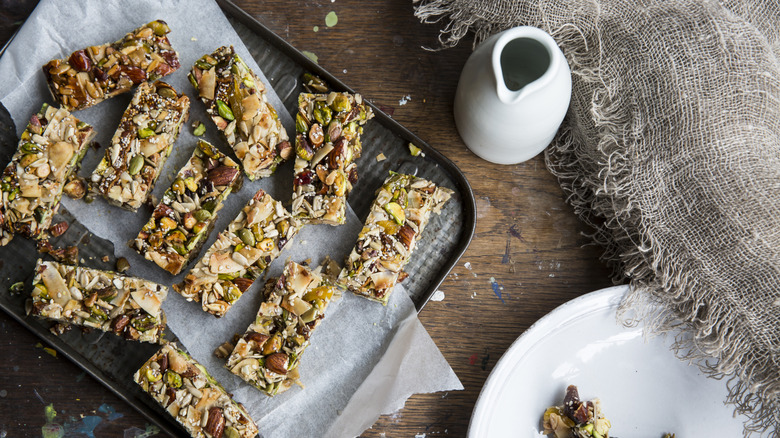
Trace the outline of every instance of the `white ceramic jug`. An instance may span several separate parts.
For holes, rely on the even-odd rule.
[[[509,29],[485,40],[472,54],[467,61],[461,74],[454,103],[455,122],[461,137],[470,150],[485,160],[500,164],[514,164],[530,159],[539,153],[551,142],[567,111],[571,95],[571,73],[565,57],[550,35],[538,28],[522,26]]]

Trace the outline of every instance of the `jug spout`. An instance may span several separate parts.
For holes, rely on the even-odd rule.
[[[531,27],[518,27],[509,30],[502,34],[495,43],[492,54],[492,66],[495,77],[496,93],[499,100],[506,105],[516,104],[526,96],[546,86],[552,81],[560,67],[560,59],[554,55],[557,45],[551,36],[540,29]]]

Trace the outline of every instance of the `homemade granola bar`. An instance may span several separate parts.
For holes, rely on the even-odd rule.
[[[146,81],[154,81],[175,71],[180,65],[177,54],[172,48],[166,35],[171,31],[163,20],[156,20],[131,32],[115,43],[93,46],[73,52],[67,59],[54,59],[42,67],[50,90],[55,100],[70,110],[84,109],[116,95],[129,91],[132,87]]]
[[[103,195],[109,203],[135,212],[146,201],[177,138],[181,126],[187,118],[190,104],[189,98],[185,95],[180,95],[168,84],[159,81],[154,83],[146,82],[139,86],[129,106],[124,113],[105,155],[91,176],[91,189]]]
[[[59,322],[94,328],[106,332],[112,332],[127,339],[153,343],[161,343],[166,321],[165,315],[160,306],[167,296],[168,289],[164,286],[143,279],[125,276],[117,273],[67,265],[50,261],[43,261],[39,259],[36,264],[32,295],[32,315],[48,318]]]
[[[205,55],[196,61],[188,77],[206,106],[206,110],[239,158],[249,179],[253,180],[272,175],[278,164],[292,156],[292,148],[288,140],[288,135],[272,105],[267,100],[265,86],[234,50],[232,46],[222,46],[210,55]]]
[[[225,390],[208,372],[205,367],[196,361],[174,344],[170,343],[164,346],[147,361],[134,375],[134,381],[180,423],[192,437],[225,438],[250,438],[258,435],[258,428],[244,407],[233,399]]]
[[[197,254],[212,230],[223,201],[231,192],[240,189],[242,182],[239,165],[230,158],[218,151],[214,146],[203,140],[199,140],[190,160],[178,173],[170,188],[165,192],[160,202],[155,209],[152,216],[133,242],[131,246],[146,258],[172,274],[177,275],[186,265],[192,256]]]
[[[300,229],[300,223],[287,212],[279,201],[259,190],[238,215],[218,237],[202,258],[189,272],[182,283],[172,287],[189,301],[201,302],[203,310],[218,317],[222,317],[280,253],[284,247]]]
[[[339,282],[356,294],[386,304],[404,266],[408,262],[416,244],[429,220],[432,213],[439,213],[442,206],[451,196],[452,190],[439,187],[427,180],[409,175],[392,173],[379,190],[354,249],[348,257],[344,268],[339,277]]]
[[[279,279],[270,279],[266,284],[265,299],[261,305],[255,320],[237,343],[227,361],[226,368],[269,396],[286,391],[299,377],[298,368],[300,357],[308,346],[311,334],[322,319],[336,288],[320,276],[318,270],[313,271],[290,260]]]
[[[299,107],[296,116],[296,152],[295,171],[292,207],[292,214],[306,223],[322,223],[334,225],[344,224],[346,216],[346,197],[357,180],[357,167],[355,161],[361,154],[362,148],[360,137],[363,130],[362,125],[374,115],[368,105],[364,104],[360,94],[334,93],[327,94],[313,94],[303,93],[299,95]]]
[[[66,110],[44,104],[39,112],[31,117],[18,145],[18,149],[5,169],[0,184],[0,246],[6,245],[16,233],[31,238],[41,238],[51,224],[54,215],[58,209],[64,186],[77,169],[95,133],[91,126],[78,120]]]

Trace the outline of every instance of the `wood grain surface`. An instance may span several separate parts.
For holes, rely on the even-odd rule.
[[[319,64],[379,106],[456,163],[466,174],[476,195],[478,214],[476,234],[468,251],[440,288],[445,299],[427,304],[419,317],[463,384],[465,391],[413,395],[401,411],[381,417],[363,437],[465,436],[473,407],[485,380],[506,348],[531,325],[563,302],[611,284],[610,271],[597,260],[600,252],[583,234],[588,232],[564,201],[564,195],[540,156],[522,164],[509,166],[493,165],[474,156],[459,139],[452,115],[452,103],[461,69],[472,50],[473,37],[469,36],[457,48],[433,52],[423,47],[436,47],[439,24],[422,24],[415,18],[411,0],[332,0],[281,1],[243,0],[236,3],[298,49],[316,54]],[[66,359],[49,355],[38,343],[38,339],[0,311],[0,437],[39,436],[46,423],[44,408],[51,404],[58,414],[49,427],[59,425],[68,436],[131,436],[148,428],[146,420]],[[35,2],[6,0],[0,18],[0,43],[6,42],[20,22],[25,19]],[[335,11],[339,23],[328,28],[325,18],[330,11]]]

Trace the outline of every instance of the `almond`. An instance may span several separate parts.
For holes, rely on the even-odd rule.
[[[232,184],[239,172],[238,168],[226,166],[220,166],[215,168],[208,171],[207,176],[208,180],[215,186],[226,186]]]
[[[208,414],[208,418],[206,426],[206,431],[213,437],[221,437],[224,431],[225,425],[225,420],[222,409],[218,407],[214,406],[209,409]]]
[[[255,341],[258,346],[262,346],[263,343],[268,339],[269,339],[269,336],[267,335],[252,331],[251,331],[244,335],[245,340],[250,341]]]
[[[243,294],[251,285],[253,281],[249,279],[241,277],[239,277],[235,279],[234,278],[233,282]]]
[[[415,233],[413,229],[407,225],[403,225],[399,230],[397,235],[402,244],[408,249],[410,249],[414,241]]]
[[[140,68],[131,66],[125,66],[120,67],[121,72],[127,76],[134,84],[139,84],[147,80],[147,76],[146,71]]]
[[[334,148],[328,156],[328,162],[330,169],[337,169],[341,167],[344,163],[346,156],[346,142],[344,139],[340,139],[334,143]]]
[[[266,358],[266,366],[269,370],[278,374],[286,375],[287,373],[288,358],[287,354],[281,353],[274,353]]]
[[[112,323],[112,328],[115,333],[121,333],[128,324],[130,320],[127,315],[119,315]],[[166,361],[166,367],[167,365],[167,359]],[[95,294],[92,295],[95,296]]]
[[[87,55],[85,50],[78,50],[80,51],[73,52],[69,58],[68,62],[75,70],[83,72],[89,71],[92,67],[92,63],[90,59]]]
[[[155,219],[159,219],[163,217],[168,217],[173,216],[174,212],[172,208],[165,204],[162,203],[157,206],[158,207],[154,210],[153,215]]]

